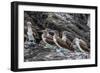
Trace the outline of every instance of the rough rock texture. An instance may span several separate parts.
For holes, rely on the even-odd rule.
[[[39,31],[46,29],[44,28],[48,28],[50,29],[59,31],[59,33],[62,33],[62,31],[67,31],[67,36],[69,40],[73,41],[73,40],[75,37],[80,38],[86,42],[89,48],[90,48],[90,26],[89,21],[90,21],[89,19],[90,15],[88,14],[83,14],[67,13],[58,12],[60,13],[55,12],[57,13],[49,12],[37,12],[25,11],[24,14],[24,42],[25,40],[24,47],[24,60],[25,62],[30,61],[43,61],[58,60],[62,60],[67,59],[65,60],[73,59],[71,60],[82,59],[86,59],[90,58],[90,53],[74,52],[69,51],[63,48],[59,48],[61,52],[56,52],[56,48],[49,46],[47,47],[45,43],[42,41],[41,36],[42,33]],[[36,40],[36,44],[34,45],[30,45],[30,44],[28,40],[26,42],[27,36],[27,24],[26,24],[29,20],[32,24],[32,28],[33,32],[35,32],[34,36]]]

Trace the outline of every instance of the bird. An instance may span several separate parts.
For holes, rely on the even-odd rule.
[[[88,48],[88,46],[85,41],[84,42],[81,38],[80,41],[80,45],[83,50],[87,52],[90,52],[90,48]]]
[[[61,56],[65,56],[61,51],[60,49],[59,51],[59,48],[55,43],[53,39],[53,37],[50,33],[54,34],[51,32],[55,32],[53,30],[49,30],[48,28],[44,30],[43,29],[42,39],[46,44],[46,49],[48,46],[48,48],[56,50],[54,51],[56,52]]]
[[[44,43],[53,45],[54,44],[52,35],[49,34],[48,29],[42,30],[43,34],[42,35],[42,39]]]
[[[64,48],[69,50],[73,52],[74,52],[74,49],[73,48],[69,48],[69,44],[68,44],[63,40],[62,39],[64,39],[64,35],[63,38],[60,38],[59,35],[58,31],[55,30],[54,32],[53,39],[56,45],[60,48]]]
[[[42,40],[45,44],[44,48],[48,48],[53,49],[54,48],[55,50],[56,46],[53,40],[53,36],[49,33],[51,30],[47,28],[44,30],[42,30],[43,33],[41,37],[42,37]]]
[[[35,40],[36,41],[33,35],[34,33],[32,30],[32,24],[29,20],[27,23],[28,30],[27,31],[28,38],[30,43],[35,44]]]
[[[86,42],[81,39],[77,38],[75,38],[72,43],[71,45],[73,45],[73,48],[77,49],[77,47],[79,51],[85,53],[85,52],[89,52],[90,50],[87,46]]]
[[[71,43],[70,39],[67,38],[67,36],[66,31],[63,31],[62,34],[62,40],[68,44],[69,48],[73,48],[71,46],[72,41]]]

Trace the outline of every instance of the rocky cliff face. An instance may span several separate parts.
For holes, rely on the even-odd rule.
[[[44,34],[39,31],[44,30],[46,29],[44,28],[48,28],[52,30],[57,30],[59,33],[59,37],[63,36],[61,35],[62,31],[66,31],[67,37],[72,42],[76,37],[85,41],[88,46],[89,49],[90,47],[90,26],[89,21],[90,21],[89,19],[90,15],[88,14],[82,14],[72,13],[52,12],[39,12],[25,11],[24,14],[24,49],[25,47],[24,52],[24,58],[25,62],[28,61],[43,61],[54,60],[75,59],[88,59],[90,56],[90,54],[86,52],[87,53],[77,52],[73,52],[73,53],[63,48],[61,49],[60,47],[60,52],[56,52],[56,49],[53,47],[47,46],[43,41],[41,37],[42,34]],[[34,35],[33,35],[36,41],[35,43],[37,44],[34,45],[30,44],[27,38],[28,38],[27,32],[28,28],[27,26],[27,22],[31,22],[32,24],[32,30],[34,33]]]

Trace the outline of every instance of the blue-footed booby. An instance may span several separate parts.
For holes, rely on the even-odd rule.
[[[52,30],[45,29],[44,31],[43,29],[42,39],[46,44],[48,46],[50,47],[48,48],[55,49],[57,53],[58,53],[62,56],[64,56],[64,55],[59,48],[55,43],[53,39],[53,36],[48,32],[55,32]]]
[[[35,44],[35,40],[36,41],[33,35],[34,33],[32,30],[32,24],[29,20],[27,23],[28,31],[27,32],[28,38],[30,43]]]
[[[72,46],[73,44],[73,48],[77,49],[78,48],[81,52],[86,53],[84,52],[89,52],[90,50],[87,46],[86,42],[81,39],[77,38],[76,37],[73,41]]]
[[[67,38],[67,36],[66,31],[63,31],[62,34],[62,40],[66,42],[68,45],[70,49],[71,47],[71,43],[73,42],[69,41],[71,40]]]
[[[42,33],[42,38],[43,42],[47,43],[45,44],[50,44],[51,45],[55,44],[53,40],[53,38],[51,34],[50,36],[48,29],[42,30],[43,34]]]
[[[62,38],[59,37],[59,34],[58,31],[56,31],[56,30],[54,31],[53,39],[55,43],[59,48],[64,48],[67,49],[73,52],[75,50],[72,48],[68,47],[71,46],[68,43],[66,43],[66,41],[65,41],[65,36],[63,36]],[[67,42],[69,42],[67,41]]]

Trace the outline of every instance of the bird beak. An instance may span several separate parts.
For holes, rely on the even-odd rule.
[[[42,33],[46,30],[42,30],[38,31],[38,32]]]
[[[53,33],[53,30],[48,31],[52,33]]]

